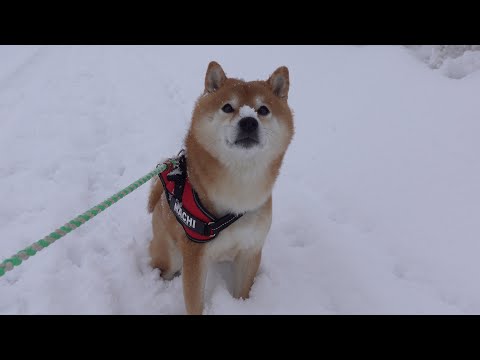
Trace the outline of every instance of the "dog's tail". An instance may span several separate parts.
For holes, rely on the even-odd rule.
[[[164,190],[162,183],[159,181],[158,177],[155,177],[152,183],[149,196],[147,209],[149,213],[152,213],[162,194]]]

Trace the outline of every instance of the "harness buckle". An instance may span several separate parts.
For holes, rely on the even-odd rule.
[[[210,233],[209,234],[205,234],[205,236],[209,236],[209,238],[213,238],[215,235],[215,233],[212,233],[211,225],[212,225],[216,222],[211,221],[207,223],[208,228],[210,231]]]

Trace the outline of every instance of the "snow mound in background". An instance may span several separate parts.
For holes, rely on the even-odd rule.
[[[480,45],[417,45],[413,46],[407,46],[415,56],[427,64],[433,69],[438,69],[441,73],[450,78],[456,79],[460,79],[480,69]]]

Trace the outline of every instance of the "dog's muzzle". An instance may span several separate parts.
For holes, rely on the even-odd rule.
[[[258,120],[252,117],[246,117],[241,119],[238,123],[238,127],[239,129],[237,137],[234,144],[245,148],[249,148],[259,144],[259,133],[258,129],[259,127]]]

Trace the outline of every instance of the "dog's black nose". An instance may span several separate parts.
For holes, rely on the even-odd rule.
[[[244,117],[246,118],[242,118],[239,122],[239,126],[242,131],[246,133],[251,133],[257,130],[258,128],[258,122],[255,118],[251,117]]]

